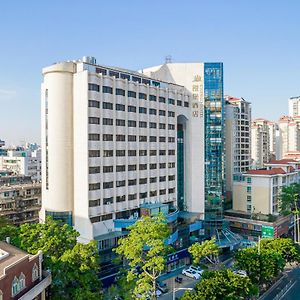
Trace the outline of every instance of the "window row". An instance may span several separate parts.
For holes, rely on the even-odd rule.
[[[114,157],[114,155],[118,157],[126,156],[126,150],[115,150],[115,152],[114,154],[114,150],[103,150],[103,157]],[[149,155],[152,156],[156,156],[157,154],[160,156],[164,156],[168,154],[169,155],[175,155],[175,150],[171,149],[167,151],[165,150],[149,150]],[[128,150],[127,153],[128,156],[137,156],[137,154],[140,156],[147,156],[148,154],[148,150]],[[89,153],[89,157],[100,157],[100,152],[95,152],[97,153],[94,152],[99,150],[90,150]]]

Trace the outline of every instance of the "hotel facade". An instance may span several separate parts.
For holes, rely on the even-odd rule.
[[[194,216],[189,232],[201,229],[198,220],[221,220],[225,193],[223,67],[221,63],[167,64],[138,72],[98,65],[93,57],[86,57],[82,60],[57,63],[43,69],[42,97],[42,219],[49,215],[73,225],[80,234],[80,240],[84,242],[95,239],[101,242],[100,248],[112,246],[114,239],[122,235],[128,226],[134,223],[141,215],[161,211],[166,213],[169,223],[176,222],[180,211],[189,212]],[[178,237],[177,229],[173,230],[169,243],[175,242]]]

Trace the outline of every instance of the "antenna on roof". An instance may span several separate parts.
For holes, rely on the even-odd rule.
[[[165,58],[165,64],[172,63],[172,56],[171,55],[167,55]]]

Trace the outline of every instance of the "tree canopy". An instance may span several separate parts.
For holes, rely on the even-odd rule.
[[[197,242],[191,245],[188,249],[189,253],[192,255],[193,264],[199,264],[202,258],[206,257],[210,260],[209,256],[216,256],[219,254],[219,250],[218,247],[215,242],[215,239],[211,239],[213,240],[207,240],[205,241],[201,244]]]
[[[156,299],[155,291],[156,289],[156,280],[164,269],[166,264],[166,257],[167,247],[165,242],[171,233],[165,218],[162,214],[152,217],[144,216],[128,229],[130,229],[128,236],[120,239],[118,247],[114,251],[124,257],[131,268],[127,274],[127,280],[130,282],[135,280],[134,295],[140,295],[141,299],[145,299],[150,295],[152,299]]]
[[[229,300],[244,299],[258,294],[258,289],[251,281],[248,277],[242,277],[236,274],[229,269],[225,269],[217,271],[208,271],[203,274],[201,281],[197,284],[195,288],[195,292],[186,292],[181,299],[184,300],[203,300],[207,299],[214,300]]]

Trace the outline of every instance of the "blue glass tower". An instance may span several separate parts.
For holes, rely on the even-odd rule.
[[[223,205],[223,201],[225,194],[225,140],[224,125],[225,121],[224,116],[225,108],[225,104],[223,92],[223,63],[204,63],[204,82],[205,126],[205,207],[206,220],[222,220]]]

